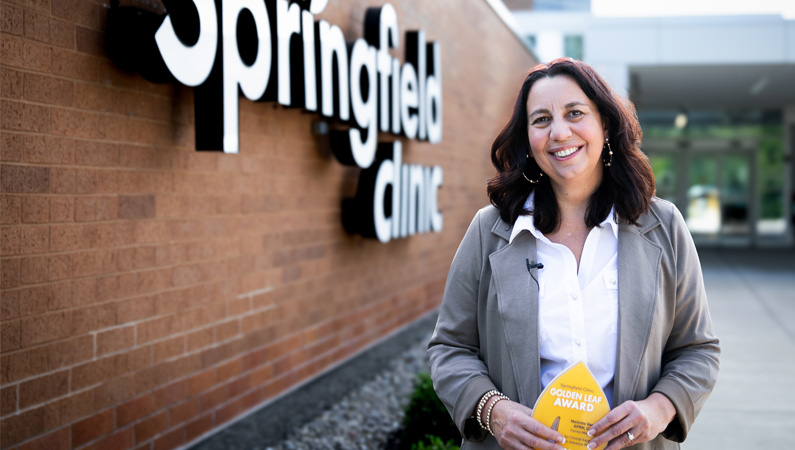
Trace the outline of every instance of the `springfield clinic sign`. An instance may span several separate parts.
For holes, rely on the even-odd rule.
[[[168,14],[160,15],[130,7],[119,7],[116,0],[109,10],[106,47],[111,58],[123,70],[136,71],[153,82],[177,82],[194,88],[197,150],[221,150],[227,154],[239,152],[239,93],[253,101],[274,101],[286,107],[301,108],[350,127],[330,132],[331,147],[339,162],[362,168],[356,197],[343,202],[343,222],[347,230],[384,241],[442,229],[443,218],[437,207],[437,194],[444,178],[441,167],[403,164],[401,141],[378,142],[378,131],[438,144],[442,137],[442,87],[439,43],[426,41],[424,30],[405,33],[405,64],[389,53],[400,46],[397,15],[392,4],[366,9],[363,37],[347,43],[340,28],[313,17],[324,10],[329,0],[203,0],[165,1]]]

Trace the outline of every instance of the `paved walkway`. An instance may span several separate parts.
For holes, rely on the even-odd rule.
[[[683,449],[688,450],[744,450],[758,448],[790,448],[795,434],[795,248],[784,250],[701,250],[700,253],[712,318],[722,346],[721,370],[716,388],[694,425]]]

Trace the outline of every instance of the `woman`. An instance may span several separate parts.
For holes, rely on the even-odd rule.
[[[675,449],[685,436],[716,382],[720,345],[712,330],[698,257],[683,218],[672,204],[654,197],[654,178],[647,160],[640,149],[641,131],[632,105],[620,99],[588,65],[568,58],[535,67],[523,82],[511,119],[492,145],[492,160],[499,173],[487,185],[492,205],[477,212],[452,262],[436,329],[428,349],[435,388],[465,438],[462,448],[562,449],[563,436],[531,418],[531,408],[545,385],[570,364],[584,359],[610,400],[612,410],[589,431],[591,449],[609,442],[608,450],[630,447],[641,449]]]

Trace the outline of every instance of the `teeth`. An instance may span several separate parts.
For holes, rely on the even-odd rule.
[[[552,153],[557,157],[560,158],[568,156],[577,151],[579,147],[570,147],[557,152]]]

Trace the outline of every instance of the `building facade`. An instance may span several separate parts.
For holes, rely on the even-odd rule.
[[[321,374],[437,308],[455,249],[476,210],[488,202],[484,185],[494,172],[489,159],[490,144],[509,117],[518,87],[536,60],[500,17],[501,5],[491,1],[395,1],[396,40],[386,52],[399,67],[426,65],[436,71],[403,86],[409,102],[422,80],[437,75],[438,102],[423,103],[440,128],[437,142],[376,129],[377,141],[391,149],[389,155],[370,154],[372,168],[389,160],[396,175],[379,184],[368,177],[367,151],[352,154],[355,164],[340,155],[334,139],[363,124],[359,112],[375,103],[372,74],[374,45],[353,44],[365,36],[368,9],[384,5],[374,0],[338,0],[295,3],[301,30],[340,31],[345,41],[360,47],[357,77],[335,76],[337,103],[346,98],[340,79],[362,90],[349,93],[354,114],[348,120],[250,93],[259,78],[244,79],[264,54],[263,35],[253,63],[246,49],[227,46],[230,35],[209,29],[207,2],[202,2],[199,36],[182,39],[183,51],[214,39],[227,57],[237,50],[243,65],[223,77],[239,76],[238,126],[223,129],[237,134],[237,151],[196,151],[227,110],[207,106],[207,83],[154,82],[141,74],[140,56],[151,37],[134,28],[139,41],[113,59],[109,58],[109,13],[120,4],[98,0],[2,0],[0,143],[2,147],[2,278],[0,282],[0,448],[161,449],[184,447]],[[357,193],[368,190],[380,199],[380,220],[394,218],[397,210],[416,215],[416,234],[396,230],[386,244],[374,238],[365,224],[346,232],[345,205],[367,203]],[[402,175],[399,166],[440,168],[444,176],[436,182],[433,208],[412,190],[402,197],[426,208],[392,206],[394,186]],[[275,71],[282,20],[290,10],[286,0],[269,0],[238,16],[264,30],[262,11],[270,13],[272,64]],[[425,43],[436,43],[438,62],[412,53],[411,48],[426,49],[405,32],[423,30]],[[163,21],[167,12],[160,2],[120,2]],[[201,55],[188,60],[207,60],[210,80],[222,61]],[[422,114],[417,103],[404,114],[403,127]],[[189,68],[175,78],[188,80],[201,69]],[[401,144],[402,163],[395,161],[395,141]],[[423,211],[435,212],[441,221],[431,223]],[[415,98],[432,98],[432,85]],[[185,32],[175,16],[177,35]]]

